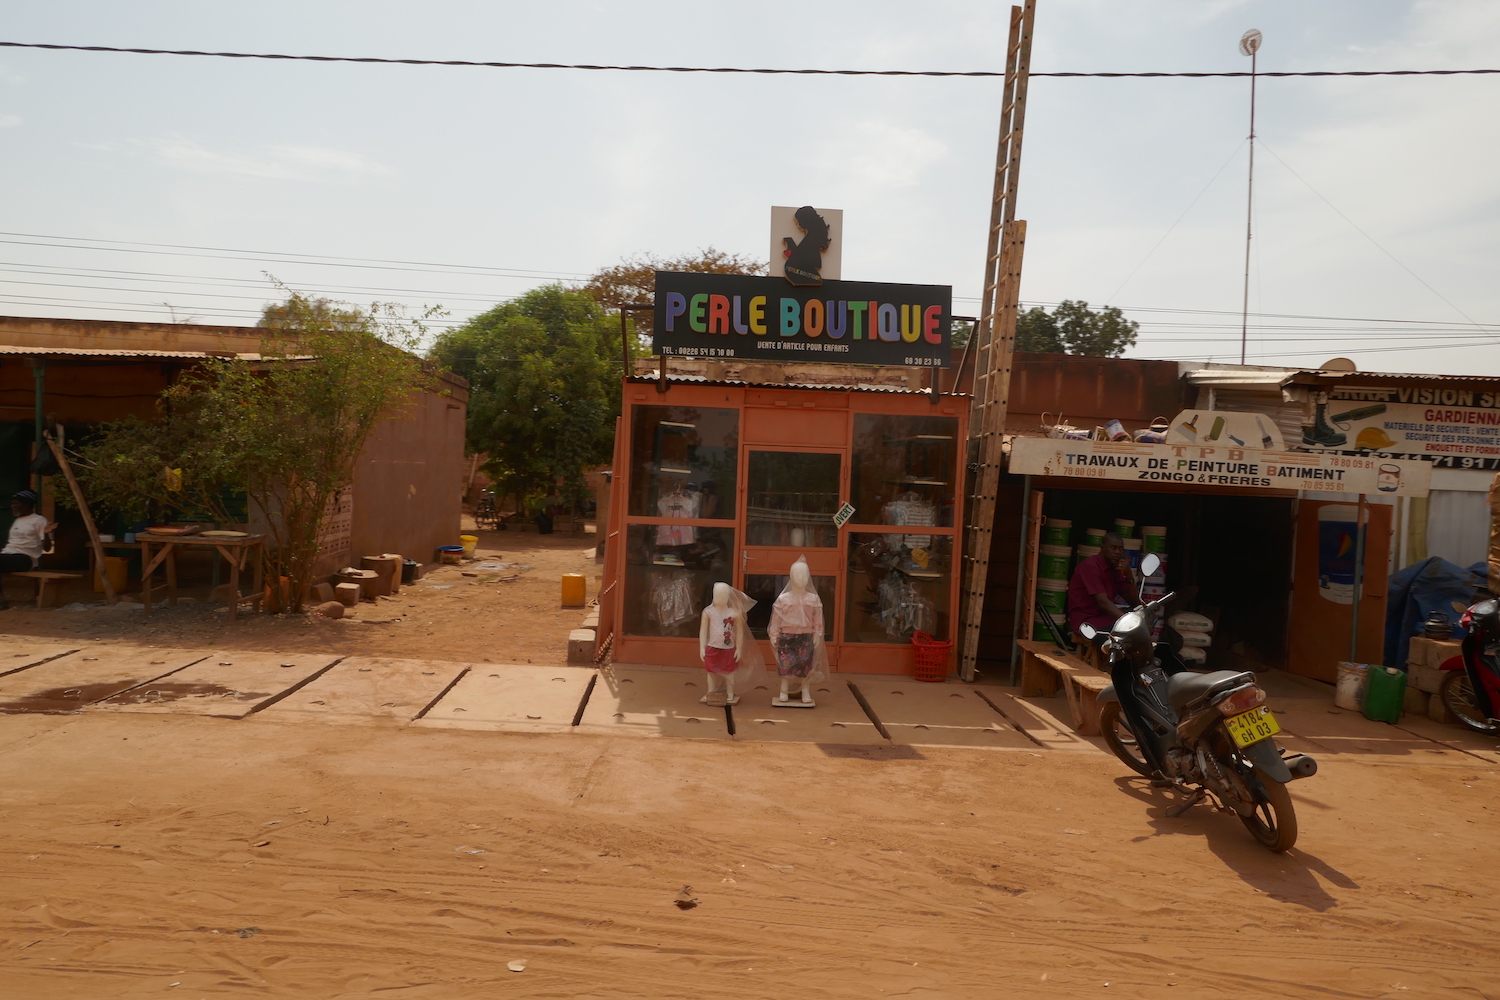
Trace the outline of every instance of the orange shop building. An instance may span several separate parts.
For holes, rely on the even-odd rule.
[[[939,640],[954,641],[957,626],[964,495],[963,443],[968,433],[969,397],[897,384],[795,386],[710,376],[629,377],[624,380],[607,525],[599,636],[610,639],[615,663],[698,666],[699,615],[717,582],[726,582],[756,600],[747,621],[768,662],[774,662],[765,633],[771,610],[794,560],[805,556],[823,606],[829,663],[836,672],[912,673],[911,635],[918,629]],[[834,517],[846,503],[854,509],[844,524]]]

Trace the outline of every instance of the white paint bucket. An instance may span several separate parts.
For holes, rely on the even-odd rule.
[[[1368,684],[1369,664],[1340,661],[1337,666],[1337,677],[1333,703],[1338,707],[1350,711],[1362,711]]]

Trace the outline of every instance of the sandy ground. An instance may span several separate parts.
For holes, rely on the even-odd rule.
[[[562,573],[583,572],[590,601],[597,594],[594,533],[539,535],[533,532],[478,531],[467,517],[465,530],[480,537],[476,553],[482,560],[531,566],[531,570],[478,572],[474,566],[432,566],[422,580],[390,598],[364,602],[346,619],[334,621],[314,616],[242,614],[236,622],[228,623],[224,605],[206,602],[207,587],[183,591],[197,596],[174,607],[158,603],[149,618],[138,609],[84,611],[38,610],[23,600],[25,586],[12,583],[11,610],[0,611],[0,633],[70,639],[117,640],[124,643],[399,656],[482,662],[565,663],[567,632],[580,624],[586,609],[560,607]],[[103,598],[77,589],[63,599],[97,601]]]
[[[1500,758],[1488,744],[1365,723],[1292,691],[1284,699],[1290,746],[1320,754],[1322,772],[1292,787],[1303,832],[1293,853],[1276,857],[1255,846],[1236,820],[1201,807],[1170,820],[1168,798],[1092,747],[979,750],[456,730],[378,720],[339,724],[273,710],[239,719],[86,710],[82,715],[0,715],[0,997],[638,998],[1069,997],[1500,997],[1499,882]],[[584,612],[558,609],[558,574],[582,568],[592,583],[591,538],[486,535],[481,548],[537,567],[509,584],[444,569],[393,601],[363,605],[360,616],[402,619],[378,625],[253,616],[233,625],[202,603],[141,620],[139,612],[4,612],[0,629],[67,640],[95,634],[124,643],[541,663],[562,661],[563,638]]]
[[[1500,774],[1474,761],[1388,765],[1340,756],[1295,791],[1303,835],[1293,854],[1275,857],[1254,846],[1235,820],[1199,807],[1178,820],[1163,817],[1166,800],[1102,754],[922,749],[903,753],[797,744],[508,734],[151,716],[87,715],[0,718],[0,865],[0,993],[6,996],[533,997],[1403,997],[1500,995],[1494,836]]]

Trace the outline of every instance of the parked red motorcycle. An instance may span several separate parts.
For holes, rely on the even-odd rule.
[[[1451,714],[1469,729],[1486,734],[1500,734],[1500,601],[1490,598],[1476,603],[1464,611],[1460,624],[1468,630],[1462,642],[1461,654],[1441,663],[1441,670],[1452,671],[1440,684],[1438,695]]]

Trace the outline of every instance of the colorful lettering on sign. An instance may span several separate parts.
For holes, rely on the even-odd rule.
[[[696,333],[706,333],[705,311],[709,295],[700,293],[693,295],[689,301],[688,314],[689,328]]]
[[[795,298],[784,297],[780,299],[781,307],[780,336],[785,337],[795,336],[800,331],[800,320],[801,308],[799,303]]]
[[[741,335],[745,335],[749,333],[749,329],[742,321],[741,316],[742,296],[736,295],[732,297],[732,306],[733,328],[735,333]]]
[[[934,305],[927,307],[924,315],[923,328],[924,338],[928,343],[939,344],[943,342],[942,333],[938,330],[941,324],[942,306]]]
[[[827,314],[827,333],[830,339],[840,339],[845,335],[848,325],[848,319],[847,302],[829,300]]]
[[[897,309],[896,305],[890,303],[880,304],[878,310],[878,331],[880,339],[886,341],[896,341],[901,339]]]
[[[687,300],[683,294],[676,292],[668,292],[666,299],[666,313],[665,328],[668,332],[675,330],[675,320],[687,311]]]
[[[863,335],[864,329],[863,321],[865,312],[868,306],[868,302],[862,301],[851,301],[847,303],[851,318],[852,340],[859,340],[864,339]]]
[[[804,330],[808,337],[818,337],[823,333],[825,315],[823,302],[817,299],[810,299],[805,302],[803,320]]]
[[[753,296],[750,301],[750,320],[749,324],[751,332],[759,337],[767,334],[767,329],[765,323],[765,316],[766,296]]]
[[[919,324],[921,307],[917,305],[908,305],[902,304],[900,313],[901,317],[900,324],[901,335],[903,340],[909,343],[917,341],[921,335]]]
[[[708,311],[708,333],[729,334],[729,301],[725,295],[711,294],[709,298]]]

